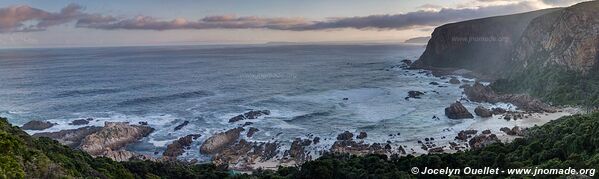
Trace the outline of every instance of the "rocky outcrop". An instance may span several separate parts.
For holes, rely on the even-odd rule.
[[[278,143],[251,142],[241,139],[240,141],[225,148],[224,148],[213,155],[213,163],[217,165],[228,165],[231,169],[246,170],[250,170],[252,169],[250,165],[258,161],[265,161],[269,160],[273,158],[277,155],[278,151]]]
[[[198,134],[191,134],[184,137],[182,137],[176,140],[172,143],[168,145],[166,150],[163,152],[163,156],[170,157],[174,158],[183,154],[185,149],[189,149],[189,148],[192,143],[194,139],[196,139],[202,135]]]
[[[486,134],[482,134],[474,137],[468,142],[471,149],[477,150],[494,143],[500,143],[500,141],[495,134],[491,134],[487,135]]]
[[[553,12],[560,9],[548,9],[519,14],[486,18],[466,21],[444,25],[436,28],[435,29],[425,51],[419,59],[413,63],[412,67],[429,69],[444,68],[468,69],[475,72],[492,76],[501,73],[503,69],[498,67],[506,66],[509,61],[515,43],[517,42],[531,20],[544,14]]]
[[[450,107],[445,108],[445,114],[448,118],[453,119],[459,119],[474,118],[474,116],[459,102],[457,102],[452,104],[451,103]]]
[[[484,107],[480,106],[479,106],[474,110],[476,115],[478,116],[487,118],[488,117],[492,117],[493,113],[488,109]]]
[[[245,130],[244,129],[240,127],[232,129],[231,129],[225,132],[215,134],[204,141],[200,148],[200,153],[205,154],[212,154],[217,152],[227,146],[230,145],[234,144],[240,136],[240,133]]]
[[[85,137],[94,133],[100,130],[103,127],[91,126],[88,126],[76,129],[63,130],[56,132],[49,132],[37,133],[32,136],[37,137],[47,137],[56,140],[62,144],[74,148],[78,147],[81,143],[81,142]]]
[[[85,151],[91,155],[98,156],[107,151],[115,151],[120,149],[124,147],[128,144],[135,142],[144,137],[150,134],[154,129],[148,126],[130,125],[126,122],[106,122],[104,127],[98,131],[92,134],[85,137],[81,143],[80,148]]]
[[[557,110],[555,108],[535,98],[528,95],[520,94],[509,94],[499,95],[490,87],[477,82],[472,85],[468,85],[464,87],[464,92],[469,100],[476,102],[481,102],[496,103],[500,102],[509,103],[516,105],[519,109],[531,112],[554,112]]]
[[[90,123],[88,122],[94,119],[91,118],[87,118],[89,119],[79,119],[75,120],[68,124],[71,125],[86,125]]]
[[[353,134],[351,132],[347,131],[346,131],[342,133],[337,136],[337,140],[352,140],[353,136]]]
[[[499,130],[501,131],[507,134],[507,135],[516,136],[524,136],[526,131],[526,129],[520,129],[520,127],[516,126],[511,129],[507,127],[504,127]]]
[[[477,133],[479,132],[476,130],[463,130],[458,133],[458,134],[455,138],[455,139],[463,141],[465,141],[469,138],[471,137]]]
[[[250,128],[247,133],[246,135],[249,139],[250,138],[254,135],[254,133],[259,131],[260,130],[254,127],[250,127]]]
[[[230,124],[231,123],[239,121],[249,119],[256,119],[261,116],[264,115],[270,115],[270,111],[268,110],[257,110],[253,111],[250,111],[243,114],[241,114],[230,119],[229,120]]]
[[[296,138],[292,143],[290,149],[284,153],[288,156],[294,159],[298,162],[300,162],[300,163],[311,159],[311,156],[306,153],[306,151],[305,147],[306,147],[312,144],[312,141],[308,139],[304,139]]]
[[[363,139],[367,138],[367,133],[365,132],[360,132],[358,136],[355,137],[358,139]]]
[[[34,120],[26,123],[21,127],[21,129],[26,130],[43,130],[51,127],[55,125],[55,124],[50,122],[44,121],[40,121]]]

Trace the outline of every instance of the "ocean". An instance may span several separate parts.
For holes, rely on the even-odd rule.
[[[206,160],[210,157],[200,155],[198,146],[214,133],[237,127],[240,123],[229,123],[227,119],[251,110],[271,110],[270,115],[250,120],[259,130],[252,138],[243,137],[250,141],[280,141],[284,150],[296,138],[306,138],[321,137],[321,143],[313,146],[315,150],[326,149],[334,142],[336,135],[344,131],[369,133],[366,142],[382,142],[405,143],[428,137],[454,136],[460,130],[466,128],[478,119],[451,120],[445,117],[444,108],[463,97],[460,85],[447,83],[448,79],[435,77],[423,70],[409,70],[401,67],[403,59],[416,60],[424,50],[424,46],[402,45],[233,45],[227,46],[104,47],[100,48],[26,49],[0,49],[0,116],[8,118],[12,124],[21,125],[31,120],[45,120],[60,124],[42,131],[26,131],[30,133],[62,130],[81,127],[67,124],[76,119],[89,118],[95,119],[88,125],[102,126],[107,121],[147,122],[156,130],[148,137],[127,148],[133,151],[151,155],[159,155],[169,143],[178,138],[190,134],[202,135],[181,158]],[[405,99],[411,90],[425,92],[421,99]],[[471,111],[479,104],[463,101],[464,105]],[[186,120],[191,123],[177,131],[173,128]],[[441,85],[430,85],[434,81]]]

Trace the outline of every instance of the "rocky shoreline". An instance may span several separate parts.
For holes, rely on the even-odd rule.
[[[80,149],[94,156],[107,157],[117,161],[125,161],[131,159],[140,159],[158,161],[176,160],[180,156],[186,152],[195,152],[212,157],[212,163],[232,169],[242,171],[251,171],[259,168],[268,169],[275,169],[279,166],[291,166],[312,160],[326,153],[347,153],[355,155],[380,154],[398,157],[410,155],[420,155],[430,153],[452,153],[465,150],[475,150],[495,142],[509,142],[515,138],[525,136],[528,127],[538,125],[571,113],[545,104],[538,100],[526,95],[500,95],[496,93],[489,87],[477,82],[466,80],[461,81],[454,77],[448,76],[440,79],[448,79],[448,84],[459,85],[463,83],[461,87],[465,97],[448,106],[445,110],[445,115],[450,119],[455,120],[474,119],[474,115],[479,116],[478,121],[467,129],[458,131],[447,129],[447,132],[454,131],[453,135],[431,136],[400,143],[391,141],[395,141],[391,138],[402,134],[391,134],[386,142],[379,143],[375,142],[369,143],[365,141],[370,135],[364,131],[346,131],[338,134],[330,146],[324,148],[319,144],[322,139],[327,140],[327,136],[311,136],[292,139],[288,147],[280,141],[247,141],[256,133],[262,132],[259,128],[253,127],[253,123],[245,120],[259,120],[264,116],[270,115],[270,110],[251,110],[233,117],[228,122],[239,126],[219,132],[215,132],[203,141],[197,141],[201,134],[189,134],[178,139],[167,145],[163,152],[156,152],[154,156],[140,154],[126,150],[126,146],[137,142],[154,131],[145,121],[134,125],[123,122],[106,122],[103,127],[93,126],[87,126],[55,132],[43,132],[34,134],[33,137],[48,137],[56,140],[70,147]],[[462,105],[460,101],[472,101],[480,103],[511,103],[519,108],[515,110],[478,106],[472,112]],[[31,130],[43,130],[53,126],[52,122],[32,121],[23,126]],[[420,99],[427,93],[418,91],[409,91],[405,100]],[[69,125],[83,125],[92,118],[72,121]],[[175,127],[174,132],[188,126],[189,121],[184,121]],[[201,142],[199,148],[191,147],[194,142]],[[195,163],[199,161],[194,159],[186,162]],[[432,118],[438,120],[437,116]]]

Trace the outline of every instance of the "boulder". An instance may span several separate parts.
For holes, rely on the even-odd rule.
[[[499,108],[492,108],[492,111],[494,115],[496,115],[503,114],[507,112],[505,109],[501,108],[497,107]]]
[[[337,140],[352,140],[353,136],[353,134],[351,132],[347,131],[346,131],[342,133],[337,136]]]
[[[318,144],[320,142],[320,138],[318,137],[314,137],[313,142],[314,144]]]
[[[456,79],[458,78],[452,77],[449,81],[450,84],[460,84],[461,83],[460,80]]]
[[[75,120],[68,124],[71,125],[84,125],[89,124],[89,121],[85,119],[79,119]]]
[[[474,116],[459,102],[457,102],[452,104],[451,103],[450,107],[445,108],[445,114],[448,118],[453,119],[459,119],[474,118]]]
[[[149,126],[130,125],[126,122],[106,122],[104,127],[98,131],[85,137],[81,143],[80,148],[85,151],[91,155],[100,155],[106,151],[113,151],[118,150],[124,147],[128,144],[135,142],[144,137],[145,137],[155,130]]]
[[[55,125],[55,123],[48,122],[46,121],[42,121],[34,120],[26,123],[21,127],[21,129],[26,130],[43,130],[51,127]]]
[[[491,131],[487,129],[487,130],[482,131],[482,134],[491,134]]]
[[[488,117],[492,117],[493,113],[488,109],[484,107],[480,106],[479,106],[474,110],[476,115],[478,116],[487,118]]]
[[[367,137],[367,133],[365,132],[360,132],[358,136],[355,138],[360,139],[365,139]]]
[[[455,138],[455,139],[465,141],[473,135],[474,135],[479,131],[475,130],[463,130],[458,133],[458,134]]]
[[[200,148],[200,153],[205,154],[211,154],[215,153],[219,151],[225,147],[230,145],[234,143],[240,137],[240,133],[245,130],[244,129],[240,127],[232,129],[231,129],[225,132],[218,133],[212,136],[204,141]]]
[[[485,135],[486,134],[482,134],[472,138],[469,142],[470,147],[475,150],[480,149],[491,144],[496,143],[500,143],[500,141],[495,134]]]
[[[409,91],[408,94],[408,98],[413,98],[418,99],[422,98],[419,96],[424,95],[424,93],[419,91]]]
[[[174,131],[177,131],[181,129],[190,123],[188,122],[190,121],[185,120],[187,121],[185,121],[182,123],[178,125],[174,128]]]

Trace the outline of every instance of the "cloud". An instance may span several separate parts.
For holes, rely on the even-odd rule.
[[[474,0],[470,7],[459,6],[455,8],[445,8],[430,4],[423,5],[417,11],[400,14],[390,14],[350,17],[340,17],[317,21],[307,19],[299,17],[268,17],[246,16],[239,17],[234,15],[208,16],[195,20],[190,20],[183,18],[178,18],[170,20],[165,20],[149,16],[141,16],[129,18],[118,17],[100,14],[91,14],[82,12],[83,8],[76,4],[70,4],[58,12],[49,12],[27,6],[13,6],[0,9],[0,32],[17,32],[40,31],[52,26],[75,22],[75,27],[108,30],[126,29],[145,30],[156,30],[160,31],[178,29],[265,29],[298,31],[339,29],[345,28],[360,29],[372,29],[383,30],[394,29],[398,30],[436,26],[446,23],[485,17],[525,12],[542,8],[550,4],[556,4],[581,2],[578,0]]]
[[[423,26],[432,26],[450,22],[500,15],[524,12],[536,9],[536,8],[526,3],[508,4],[507,5],[457,9],[451,8],[443,8],[438,11],[430,11],[422,10],[403,14],[387,15],[377,15],[358,17],[340,18],[328,21],[317,22],[311,25],[301,27],[295,30],[316,30],[321,29],[344,28],[367,29],[405,29]]]
[[[313,23],[303,18],[268,18],[252,16],[238,17],[234,15],[225,15],[223,16],[211,16],[205,17],[197,21],[192,21],[182,18],[166,21],[160,20],[156,18],[147,16],[140,16],[133,18],[117,20],[116,18],[99,16],[94,18],[82,19],[77,22],[77,27],[93,28],[109,30],[120,29],[131,29],[154,30],[188,29],[251,29],[260,28],[282,30],[288,30],[308,25]]]
[[[0,8],[0,32],[18,32],[39,31],[44,30],[49,27],[66,23],[70,22],[79,18],[85,14],[81,12],[82,8],[81,6],[74,4],[70,4],[65,7],[59,12],[54,13],[50,12],[24,5],[5,7],[7,8]]]

